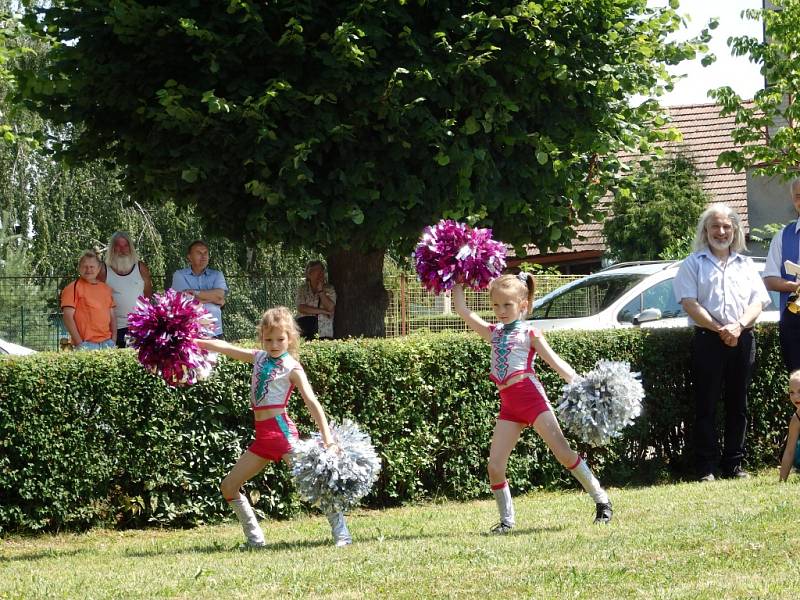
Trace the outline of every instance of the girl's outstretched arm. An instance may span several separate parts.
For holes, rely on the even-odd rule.
[[[193,341],[200,347],[210,351],[220,353],[238,360],[251,363],[253,362],[256,350],[243,348],[236,346],[222,340],[202,339],[198,338]]]
[[[800,420],[795,412],[790,420],[787,439],[786,447],[784,451],[780,467],[779,481],[786,481],[793,465],[798,438],[800,435]]]
[[[532,343],[533,347],[546,363],[558,373],[565,382],[570,383],[577,375],[576,371],[551,348],[543,335],[540,333],[532,338]]]
[[[487,322],[467,307],[466,303],[464,290],[462,285],[456,284],[453,288],[452,294],[455,310],[472,330],[476,332],[487,341],[491,341],[491,331]]]
[[[303,399],[305,404],[318,428],[325,446],[330,446],[333,442],[326,415],[311,386],[304,371],[300,370],[293,370],[289,376],[290,380],[298,389]]]

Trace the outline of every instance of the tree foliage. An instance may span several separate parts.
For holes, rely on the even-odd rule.
[[[735,115],[736,125],[731,134],[733,139],[742,148],[724,152],[719,157],[718,164],[730,166],[738,172],[746,168],[753,168],[755,173],[761,175],[777,175],[788,178],[797,173],[800,162],[800,54],[796,51],[800,45],[800,0],[772,0],[775,9],[754,9],[743,11],[743,17],[753,20],[763,20],[765,40],[747,36],[732,37],[727,41],[734,56],[748,56],[750,61],[758,65],[768,84],[766,88],[758,91],[751,102],[742,98],[728,86],[708,92],[722,106],[721,115]]]
[[[99,160],[73,165],[37,148],[16,142],[0,146],[0,207],[8,212],[9,219],[17,224],[22,235],[20,242],[27,250],[29,269],[26,275],[58,276],[75,273],[77,256],[89,247],[103,252],[112,233],[118,229],[129,232],[141,257],[155,274],[164,275],[165,280],[155,285],[167,285],[172,271],[185,266],[187,244],[194,239],[205,238],[210,245],[213,263],[230,275],[259,274],[275,277],[300,276],[304,261],[311,256],[308,252],[286,251],[279,245],[247,245],[241,240],[209,235],[209,229],[192,207],[180,208],[172,202],[143,204],[133,200],[122,185],[120,170]]]
[[[69,165],[47,147],[73,136],[78,125],[53,123],[17,101],[17,73],[21,70],[36,71],[47,60],[51,39],[25,28],[22,23],[21,5],[5,0],[0,0],[0,212],[7,236],[13,231],[15,258],[25,256],[25,262],[15,260],[14,276],[51,276],[74,272],[76,258],[83,249],[92,248],[102,251],[112,232],[120,229],[130,232],[140,253],[155,273],[165,274],[185,265],[186,243],[197,238],[208,238],[216,259],[231,273],[267,273],[274,276],[299,274],[308,253],[286,253],[278,246],[248,246],[241,241],[209,236],[210,231],[192,207],[177,207],[173,202],[141,203],[131,198],[122,183],[122,171],[109,160],[98,159]],[[50,142],[43,146],[40,141],[47,138]]]
[[[652,169],[640,169],[632,175],[636,192],[632,194],[624,187],[614,197],[611,204],[611,216],[604,224],[604,232],[610,254],[620,260],[650,260],[662,258],[665,251],[674,254],[673,248],[685,245],[687,238],[691,239],[693,230],[700,215],[710,199],[703,188],[701,178],[692,160],[685,156],[678,155],[654,164]]]
[[[16,92],[16,78],[14,74],[14,69],[24,57],[34,55],[37,49],[41,52],[42,48],[42,41],[33,37],[23,24],[22,15],[20,11],[21,6],[11,0],[0,0],[0,97],[4,97],[9,93]],[[21,132],[13,123],[13,117],[17,108],[15,104],[4,105],[0,111],[0,144],[5,144],[17,142],[31,142],[27,132]]]
[[[694,55],[694,45],[664,41],[681,23],[672,8],[648,9],[645,0],[506,2],[279,1],[267,3],[238,0],[214,3],[180,0],[156,2],[52,1],[31,24],[53,34],[58,44],[46,69],[25,76],[25,93],[33,105],[57,122],[85,123],[65,145],[73,158],[112,158],[125,168],[125,181],[140,198],[173,198],[180,204],[194,204],[215,228],[230,236],[289,241],[325,249],[351,246],[366,252],[387,247],[392,241],[415,239],[421,227],[445,215],[488,222],[505,241],[552,247],[572,238],[572,226],[593,216],[594,202],[620,169],[616,151],[645,144],[655,115],[653,102],[633,107],[627,101],[632,94],[651,92],[669,79],[664,66]]]

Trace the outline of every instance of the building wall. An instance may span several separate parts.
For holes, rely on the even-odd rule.
[[[784,224],[798,217],[793,207],[789,190],[789,183],[782,180],[777,176],[768,177],[762,176],[756,176],[748,171],[747,176],[747,189],[749,224],[750,230],[762,228],[764,225],[776,223]],[[752,255],[766,255],[767,248],[754,242],[748,245]]]

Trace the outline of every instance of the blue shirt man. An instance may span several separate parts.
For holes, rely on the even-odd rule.
[[[187,252],[187,260],[191,266],[176,271],[173,276],[171,288],[175,290],[190,294],[200,301],[209,312],[216,320],[214,329],[215,337],[221,338],[223,333],[222,328],[222,314],[221,309],[225,303],[225,299],[228,289],[224,276],[220,271],[208,268],[209,258],[209,247],[203,240],[195,240],[189,246]]]
[[[784,227],[782,231],[773,237],[770,245],[763,277],[767,289],[780,292],[780,304],[779,339],[784,363],[790,373],[800,368],[800,314],[787,309],[787,302],[790,294],[797,293],[800,288],[800,280],[786,271],[784,263],[788,260],[794,263],[800,263],[800,218]],[[800,179],[794,179],[790,185],[791,197],[795,212],[800,216]]]

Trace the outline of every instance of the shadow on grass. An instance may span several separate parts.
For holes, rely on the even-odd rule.
[[[294,550],[332,546],[332,542],[326,540],[290,541],[267,542],[262,548],[245,548],[239,543],[233,545],[216,542],[188,547],[170,548],[156,548],[145,550],[130,550],[124,552],[124,556],[142,558],[157,556],[189,554],[204,554],[255,553]]]
[[[31,561],[56,558],[64,558],[86,554],[93,551],[92,549],[62,550],[57,550],[47,549],[38,551],[23,553],[15,556],[9,557],[0,556],[0,563],[10,562]]]
[[[564,526],[558,525],[560,526],[551,526],[529,527],[522,528],[516,527],[510,532],[502,535],[518,536],[523,535],[534,535],[544,533],[553,533],[565,530]],[[488,537],[496,537],[499,535],[489,532],[480,534],[483,536]]]
[[[251,553],[293,551],[318,548],[333,547],[332,541],[327,539],[321,540],[316,539],[301,541],[283,541],[267,542],[263,547],[254,549],[242,548],[240,544],[232,545],[215,542],[190,547],[170,548],[155,548],[144,550],[132,550],[124,552],[125,556],[141,558],[157,556],[188,554],[226,554],[234,552]],[[354,537],[354,545],[359,545],[392,542],[407,542],[416,540],[437,539],[456,537],[460,537],[462,533],[456,532],[449,534],[440,532],[428,534],[384,534],[376,533]],[[519,536],[562,531],[564,526],[547,526],[515,529],[511,535]],[[482,532],[475,533],[482,537],[492,535]]]
[[[450,534],[438,532],[431,534],[385,534],[375,533],[371,535],[360,535],[354,539],[354,543],[368,543],[377,542],[382,543],[396,541],[406,541],[430,539],[440,539],[445,538],[464,537],[464,531]],[[512,531],[504,535],[517,536],[559,532],[566,528],[561,525],[556,526],[527,527],[523,528],[515,527]],[[474,531],[473,535],[481,538],[490,537],[503,537],[488,531]]]
[[[195,554],[228,554],[236,552],[251,553],[293,551],[334,546],[329,539],[317,540],[267,542],[264,547],[256,549],[242,549],[239,543],[232,545],[217,541],[193,546],[169,547],[155,547],[144,550],[123,550],[122,554],[127,557],[143,558],[172,555]],[[375,533],[357,537],[353,540],[355,545],[395,542],[406,542],[416,540],[451,538],[463,536],[463,532],[455,532],[451,534],[440,532],[428,534],[386,534]],[[0,556],[0,563],[44,560],[54,558],[59,559],[99,552],[96,548],[69,550],[56,550],[50,549],[25,553],[10,557]],[[565,526],[518,527],[507,535],[513,536],[534,535],[564,531]],[[496,537],[488,532],[475,532],[476,537]]]

